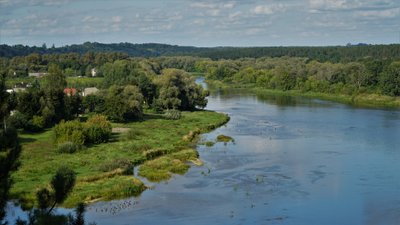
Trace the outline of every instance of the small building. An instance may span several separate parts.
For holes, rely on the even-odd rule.
[[[38,78],[48,75],[48,73],[36,72],[38,73],[28,73],[29,78],[30,77],[34,77]]]
[[[84,88],[83,93],[82,91],[82,96],[85,96],[97,93],[99,90],[98,88],[94,87],[87,87],[89,88]]]
[[[14,92],[19,93],[17,92],[22,92],[26,91],[26,88],[24,87],[16,87],[12,89]]]
[[[93,77],[95,77],[97,73],[97,72],[96,68],[92,68],[91,71],[92,78]]]
[[[65,95],[70,96],[75,96],[77,93],[77,89],[73,88],[65,88],[63,92],[64,92]]]

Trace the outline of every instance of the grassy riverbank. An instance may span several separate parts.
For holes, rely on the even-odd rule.
[[[385,95],[378,94],[362,93],[353,95],[337,94],[324,93],[312,92],[305,92],[298,90],[293,90],[285,91],[274,89],[268,89],[257,87],[253,85],[246,85],[230,84],[224,83],[220,81],[211,81],[207,80],[207,85],[208,83],[211,88],[230,89],[232,88],[245,90],[259,94],[266,94],[288,96],[299,96],[311,98],[314,98],[331,101],[347,104],[358,106],[367,107],[377,107],[396,108],[400,108],[400,97],[393,97]]]
[[[111,142],[91,146],[73,154],[64,154],[58,153],[52,139],[53,134],[51,129],[39,134],[32,134],[24,133],[20,134],[23,150],[21,157],[21,167],[12,175],[15,182],[11,191],[12,197],[20,200],[24,207],[32,207],[35,202],[35,194],[38,189],[49,184],[51,178],[59,166],[67,165],[77,172],[77,182],[73,192],[64,203],[64,207],[73,207],[79,202],[92,202],[100,200],[109,200],[138,195],[147,188],[139,178],[125,173],[126,164],[139,165],[145,165],[139,172],[141,176],[153,181],[168,179],[173,173],[182,174],[188,170],[187,162],[192,161],[196,162],[198,153],[192,148],[199,134],[215,129],[229,121],[229,117],[223,114],[209,111],[197,111],[193,112],[183,112],[180,120],[168,120],[158,114],[146,114],[143,121],[121,124],[112,124],[115,130],[126,131],[121,133],[114,133]]]

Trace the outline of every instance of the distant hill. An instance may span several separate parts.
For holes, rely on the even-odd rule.
[[[280,57],[284,56],[295,57],[305,57],[316,60],[337,62],[342,61],[352,61],[366,58],[387,59],[400,59],[400,44],[382,45],[371,45],[363,44],[343,46],[311,47],[221,47],[205,48],[152,43],[142,44],[123,43],[105,44],[94,42],[84,42],[86,43],[53,48],[40,47],[32,46],[34,47],[19,45],[10,46],[8,45],[0,45],[0,57],[6,57],[10,58],[16,56],[24,56],[32,53],[47,54],[57,54],[74,52],[75,53],[83,54],[87,52],[120,52],[125,53],[132,57],[146,57],[169,56],[194,56],[205,57],[215,59],[235,59],[249,57],[249,58],[270,57]]]

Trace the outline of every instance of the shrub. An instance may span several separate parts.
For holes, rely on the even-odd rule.
[[[124,175],[129,175],[133,174],[133,170],[134,166],[132,162],[126,159],[116,159],[114,160],[101,165],[99,169],[103,172],[109,172],[118,169],[122,169]]]
[[[8,124],[18,129],[19,128],[23,128],[27,125],[28,121],[26,116],[22,113],[18,111],[15,111],[7,120],[7,124]]]
[[[42,116],[33,116],[33,118],[29,121],[28,122],[26,126],[25,125],[25,130],[35,132],[41,131],[45,128],[45,124],[46,122],[44,117]]]
[[[68,141],[58,145],[57,150],[60,153],[73,153],[79,150],[80,148],[80,146],[72,142]]]
[[[86,142],[85,141],[84,127],[82,123],[76,120],[74,121],[69,121],[65,122],[63,121],[54,127],[54,134],[55,142],[57,143],[72,142],[78,145],[82,145]]]
[[[168,109],[170,110],[166,110],[165,115],[164,113],[165,118],[172,120],[177,120],[181,118],[181,111],[173,109]]]
[[[110,137],[112,132],[112,128],[111,123],[107,120],[105,116],[99,115],[95,115],[88,119],[86,123],[85,131],[86,141],[88,143],[92,143],[96,144],[100,143],[107,142]]]

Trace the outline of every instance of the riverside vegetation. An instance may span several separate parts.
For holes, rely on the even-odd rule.
[[[24,206],[31,207],[36,203],[35,192],[46,186],[59,166],[70,166],[77,174],[76,185],[68,198],[63,201],[64,206],[72,207],[79,202],[89,202],[119,198],[139,194],[146,188],[142,181],[131,175],[135,166],[141,165],[137,174],[153,182],[169,179],[172,173],[184,174],[188,168],[187,161],[199,164],[198,155],[191,147],[199,134],[215,128],[227,122],[228,116],[217,113],[199,110],[206,106],[208,93],[195,83],[189,73],[205,75],[207,82],[214,85],[249,89],[264,93],[303,95],[357,104],[400,107],[400,63],[394,50],[388,55],[380,54],[381,47],[368,46],[364,48],[340,48],[340,53],[334,57],[321,57],[324,50],[334,53],[336,49],[284,49],[280,52],[298,52],[297,57],[286,56],[274,58],[252,53],[257,58],[221,57],[212,59],[187,56],[144,58],[132,58],[122,52],[95,52],[52,54],[31,53],[27,55],[0,58],[1,70],[1,137],[2,183],[2,199],[0,207],[4,208],[6,200],[10,197],[19,199]],[[87,87],[98,87],[98,93],[82,97],[77,93]],[[29,72],[47,73],[44,77],[28,77]],[[317,54],[309,58],[302,58],[308,50]],[[349,50],[364,50],[347,57]],[[27,88],[9,93],[6,88]],[[382,49],[393,49],[399,46],[382,46]],[[222,54],[232,54],[232,48]],[[18,170],[18,159],[21,153],[20,166]],[[253,53],[257,53],[258,49],[249,49]],[[223,142],[232,140],[225,138],[220,138]],[[123,132],[111,132],[113,128]]]
[[[226,123],[230,119],[226,115],[214,112],[201,110],[207,105],[207,92],[199,85],[195,83],[193,77],[182,70],[164,68],[158,74],[148,73],[134,61],[126,60],[110,63],[104,79],[95,79],[102,82],[102,89],[97,93],[86,96],[79,95],[76,89],[67,88],[67,79],[59,64],[46,65],[47,73],[43,78],[34,79],[25,90],[7,92],[5,84],[9,84],[6,70],[1,70],[1,146],[0,157],[2,169],[1,186],[1,221],[5,215],[3,210],[8,199],[18,199],[24,208],[48,208],[48,213],[31,214],[37,219],[49,219],[51,210],[56,204],[69,207],[101,200],[109,200],[138,195],[147,188],[138,177],[133,176],[135,167],[140,166],[139,175],[152,181],[159,181],[170,178],[173,173],[182,174],[187,171],[189,162],[200,165],[197,152],[193,147],[198,135],[216,128]],[[52,189],[48,189],[49,181],[59,168],[68,168],[74,176],[73,182],[66,188],[67,183],[59,182]],[[83,213],[82,206],[76,210]],[[59,224],[71,224],[64,221]],[[64,193],[61,198],[58,193]]]

